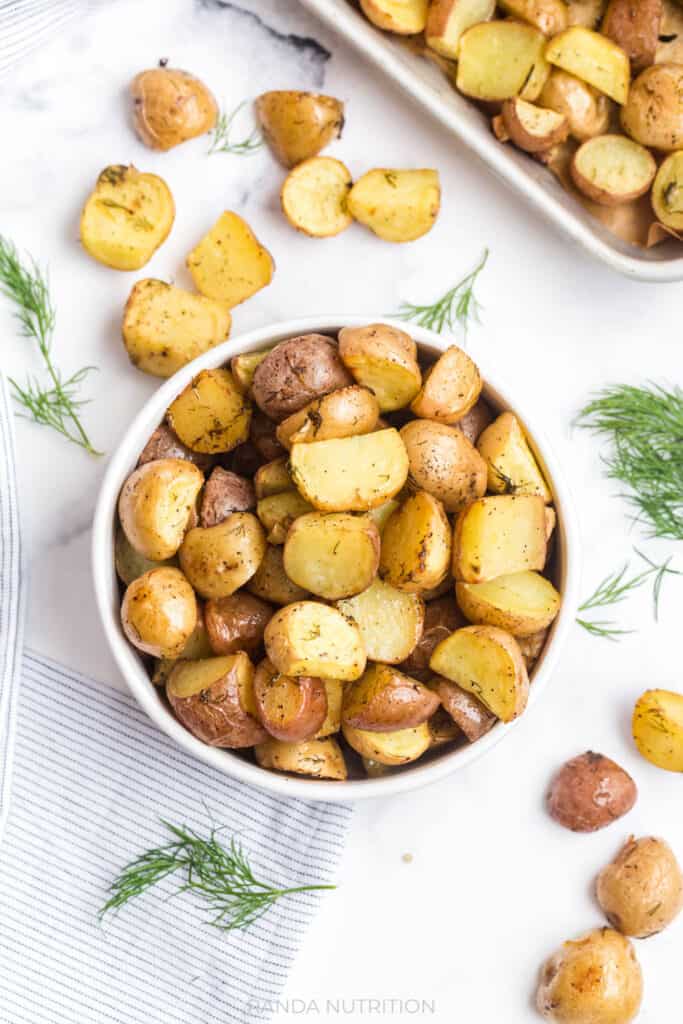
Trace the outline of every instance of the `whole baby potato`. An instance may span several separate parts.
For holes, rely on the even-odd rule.
[[[566,762],[553,780],[547,799],[550,814],[561,825],[575,832],[593,832],[608,825],[630,811],[637,799],[637,790],[635,782],[617,763],[602,755],[589,751]]]
[[[240,651],[231,655],[195,661],[180,661],[168,678],[166,692],[172,708],[180,722],[197,738],[212,746],[235,749],[252,746],[266,739],[268,735],[258,720],[254,689],[254,668],[246,653]]]
[[[271,606],[254,595],[242,591],[225,597],[208,600],[205,605],[204,614],[209,641],[213,652],[218,655],[226,655],[241,650],[251,653],[257,650],[262,644],[265,627],[275,611]]]
[[[320,334],[309,334],[283,341],[273,349],[257,367],[254,374],[252,389],[253,397],[260,409],[273,420],[279,423],[314,399],[337,389],[353,384],[353,379],[341,361],[337,348],[329,338]]]
[[[405,424],[399,432],[407,451],[410,465],[409,480],[419,489],[425,490],[441,501],[447,513],[456,512],[471,501],[484,496],[487,485],[487,466],[484,460],[459,428],[425,419],[414,419]]]
[[[608,132],[611,105],[609,99],[592,86],[568,72],[554,67],[544,86],[538,101],[539,105],[565,115],[568,120],[570,134],[580,142]]]
[[[257,667],[254,680],[254,691],[260,720],[270,735],[277,739],[288,742],[295,742],[316,737],[327,716],[327,696],[324,682],[318,677],[305,676],[291,677],[279,672],[266,657]]]
[[[118,512],[122,528],[132,547],[142,555],[154,561],[161,561],[171,558],[178,550],[195,510],[195,502],[204,480],[201,471],[189,461],[177,459],[161,459],[143,464],[127,478],[119,497]]]
[[[137,73],[130,86],[134,106],[133,115],[135,130],[143,142],[151,148],[164,151],[213,129],[216,123],[218,111],[216,100],[201,80],[183,70],[159,67]]]
[[[333,97],[309,92],[290,90],[276,90],[261,94],[255,101],[256,114],[264,136],[270,148],[280,163],[289,168],[316,155],[331,142],[340,136],[344,125],[344,104]]]
[[[642,145],[664,152],[670,152],[683,147],[683,65],[662,63],[646,68],[631,85],[626,102],[621,111],[621,123],[626,134]]]
[[[683,875],[671,848],[664,840],[652,837],[636,839],[632,836],[624,845],[614,859],[599,873],[596,889],[598,901],[609,923],[623,934],[639,938],[646,938],[661,931],[670,924],[683,908]]]
[[[231,595],[248,581],[257,570],[265,554],[266,542],[264,531],[256,516],[247,512],[236,512],[214,527],[191,529],[185,537],[179,551],[179,558],[181,567],[198,593],[205,598],[221,598]]]
[[[158,658],[175,658],[180,656],[197,624],[197,602],[192,588],[180,569],[171,566],[153,569],[134,580],[126,589],[121,607],[121,619],[124,632],[127,638],[138,650]]]

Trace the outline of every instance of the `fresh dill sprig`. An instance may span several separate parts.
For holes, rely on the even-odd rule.
[[[654,575],[653,586],[653,612],[655,621],[658,622],[659,608],[659,601],[663,580],[666,575],[671,575],[682,576],[683,572],[669,568],[672,556],[659,566],[655,563],[638,549],[634,548],[635,553],[650,566],[650,575]]]
[[[282,897],[301,892],[336,889],[334,885],[313,884],[280,888],[256,879],[243,847],[233,837],[226,848],[218,840],[219,828],[213,827],[206,839],[186,826],[178,827],[162,819],[163,824],[174,838],[167,844],[147,851],[126,866],[109,888],[110,897],[99,912],[100,919],[109,911],[116,911],[172,874],[180,871],[184,878],[175,893],[192,892],[201,898],[213,915],[207,923],[224,931],[247,928]]]
[[[632,577],[628,578],[629,562],[625,563],[622,569],[607,576],[599,585],[593,594],[578,609],[580,613],[603,607],[611,606],[621,602],[649,579],[653,579],[653,604],[654,620],[658,621],[659,601],[663,580],[666,575],[683,575],[683,573],[670,568],[671,556],[660,566],[634,547],[635,553],[648,564],[648,568]],[[613,621],[585,619],[577,616],[577,623],[593,635],[613,640],[634,631],[617,628]]]
[[[29,419],[55,430],[93,455],[102,454],[93,447],[80,421],[78,410],[86,402],[78,397],[79,389],[87,375],[96,368],[88,366],[82,368],[64,381],[53,362],[51,349],[56,317],[56,311],[50,294],[48,278],[32,258],[26,263],[22,263],[13,243],[0,235],[0,291],[16,305],[15,315],[20,324],[21,334],[37,343],[50,383],[46,387],[35,377],[28,376],[23,387],[10,377],[15,399],[27,412]]]
[[[471,321],[479,322],[479,313],[482,308],[474,293],[474,289],[478,276],[486,264],[490,250],[485,249],[482,258],[476,267],[432,305],[419,305],[403,302],[393,316],[398,319],[412,322],[441,334],[447,328],[452,331],[457,323],[462,328],[466,338],[469,325]]]
[[[264,139],[255,127],[251,133],[239,142],[231,139],[235,118],[247,103],[243,100],[229,115],[224,112],[219,113],[212,135],[212,141],[208,151],[208,156],[217,153],[225,153],[237,155],[247,155],[255,152],[264,146]]]
[[[655,537],[683,540],[683,391],[676,387],[669,389],[651,383],[644,387],[617,385],[606,388],[585,405],[575,420],[577,425],[608,436],[612,443],[612,450],[603,460],[609,477],[626,485],[629,491],[625,496],[638,510],[638,519],[648,522]]]

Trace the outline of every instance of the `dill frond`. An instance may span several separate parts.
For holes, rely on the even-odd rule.
[[[233,131],[235,118],[247,103],[243,100],[229,115],[224,112],[219,113],[215,127],[212,133],[212,142],[206,154],[225,153],[244,156],[254,153],[264,145],[264,139],[255,127],[251,133],[240,141],[233,140],[231,136]]]
[[[419,305],[403,302],[396,313],[391,315],[398,319],[412,322],[441,334],[447,328],[452,331],[457,324],[462,328],[466,338],[470,321],[479,322],[479,313],[482,308],[474,293],[474,288],[478,277],[486,264],[490,250],[485,249],[481,260],[473,270],[431,305]]]

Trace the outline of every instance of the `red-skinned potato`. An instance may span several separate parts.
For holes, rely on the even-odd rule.
[[[409,457],[409,485],[426,491],[439,500],[447,513],[457,512],[472,500],[482,497],[486,493],[487,467],[483,459],[461,430],[455,427],[424,419],[412,419],[401,428],[400,435]]]
[[[419,682],[405,675],[393,666],[373,664],[366,671],[362,677],[345,689],[342,712],[342,721],[346,724],[362,730],[380,732],[389,732],[414,727],[428,720],[435,712],[439,704],[438,697]]]
[[[282,457],[287,453],[276,437],[276,424],[257,408],[252,416],[250,427],[249,438],[263,459],[270,462]]]
[[[635,200],[648,191],[654,179],[657,168],[653,156],[645,147],[622,135],[608,134],[585,141],[575,153],[570,164],[570,172],[575,185],[588,198],[601,205],[611,207]]]
[[[205,485],[202,492],[199,516],[199,525],[204,528],[214,526],[223,521],[232,513],[249,511],[255,508],[256,502],[254,487],[251,481],[219,466],[214,468]]]
[[[328,336],[317,334],[309,334],[283,341],[268,353],[256,368],[252,385],[253,397],[260,409],[272,420],[280,422],[303,407],[309,402],[334,390],[355,383],[342,363],[336,347]]]
[[[262,646],[265,627],[275,611],[271,606],[254,595],[241,591],[232,595],[207,601],[204,610],[205,625],[212,650],[216,655],[227,655],[242,650],[251,654]]]
[[[637,798],[637,788],[632,778],[617,763],[602,755],[589,751],[566,762],[557,774],[552,782],[547,799],[549,814],[561,825],[575,832],[592,832],[603,828],[630,811]]]
[[[663,10],[663,0],[610,0],[602,22],[601,32],[620,46],[630,59],[633,71],[637,73],[654,63],[659,40],[661,22]]]
[[[265,659],[257,667],[254,679],[254,691],[260,720],[270,735],[277,739],[288,742],[295,742],[315,737],[325,721],[327,714],[327,697],[324,682],[319,678],[307,676],[292,677],[281,674],[269,660]]]
[[[180,661],[170,674],[166,689],[168,699],[177,718],[196,737],[209,745],[234,749],[252,746],[266,739],[268,734],[258,721],[253,685],[254,669],[247,655],[242,651],[231,655],[190,662]]]
[[[405,673],[424,682],[433,675],[429,667],[429,661],[436,645],[457,629],[467,625],[467,621],[458,607],[452,595],[446,595],[426,603],[425,609],[423,629],[419,640],[410,655],[400,666]]]
[[[443,708],[450,716],[464,734],[469,742],[475,742],[490,730],[497,720],[496,716],[483,705],[476,697],[464,690],[455,683],[441,676],[432,676],[429,682],[429,686],[438,697]]]
[[[138,457],[137,467],[149,462],[166,458],[183,459],[192,463],[203,472],[208,472],[214,463],[215,459],[212,455],[193,451],[182,443],[166,423],[162,423],[152,434]]]

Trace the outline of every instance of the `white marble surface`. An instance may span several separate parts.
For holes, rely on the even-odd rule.
[[[428,300],[444,291],[490,246],[491,259],[479,287],[483,325],[470,332],[470,350],[497,361],[511,388],[543,418],[574,487],[583,532],[586,593],[643,539],[600,472],[598,451],[588,436],[570,431],[571,417],[590,391],[609,381],[680,380],[680,285],[647,286],[623,280],[569,248],[376,73],[299,8],[295,0],[242,0],[237,4],[183,0],[113,0],[50,42],[0,84],[4,146],[0,176],[0,230],[48,264],[58,306],[57,353],[64,370],[92,362],[101,368],[88,385],[94,402],[84,414],[96,444],[111,453],[130,418],[157,383],[130,367],[118,337],[122,306],[134,280],[147,273],[184,283],[183,256],[225,207],[243,212],[278,261],[273,285],[235,311],[234,333],[277,319],[326,312],[382,313],[394,310],[401,299]],[[679,580],[665,585],[659,626],[652,622],[649,592],[641,591],[619,613],[637,631],[617,645],[591,638],[577,627],[546,697],[510,739],[461,775],[417,794],[358,806],[341,881],[312,930],[289,982],[276,1021],[353,1019],[380,1015],[358,999],[384,999],[383,1016],[400,1022],[417,1017],[391,1000],[425,1000],[424,1020],[528,1024],[537,1019],[531,1000],[538,965],[556,943],[602,921],[591,896],[591,879],[630,831],[663,834],[683,856],[680,780],[641,761],[629,737],[629,709],[646,686],[681,687],[677,634],[682,592]],[[163,58],[200,74],[228,107],[269,87],[323,88],[347,101],[345,137],[331,148],[357,174],[374,165],[439,167],[444,206],[431,234],[410,246],[390,246],[356,226],[339,238],[318,242],[293,233],[278,211],[281,171],[265,150],[249,158],[206,156],[206,139],[165,154],[153,154],[139,143],[128,125],[126,87],[134,72]],[[92,459],[45,430],[21,421],[18,427],[20,482],[32,573],[28,643],[110,685],[123,685],[104,644],[91,593],[88,544],[93,504],[106,461]],[[78,246],[78,211],[102,165],[125,161],[165,176],[176,197],[177,219],[171,237],[141,274],[120,274],[90,261]],[[595,836],[573,836],[549,821],[541,803],[548,778],[563,759],[590,747],[616,757],[638,779],[641,799],[628,819]],[[644,1023],[662,1024],[675,1004],[683,929],[683,922],[637,947],[645,972]],[[18,376],[39,364],[25,341],[17,338],[6,304],[0,303],[3,368]],[[648,542],[647,552],[683,558],[680,544]],[[318,41],[298,44],[288,33]]]

